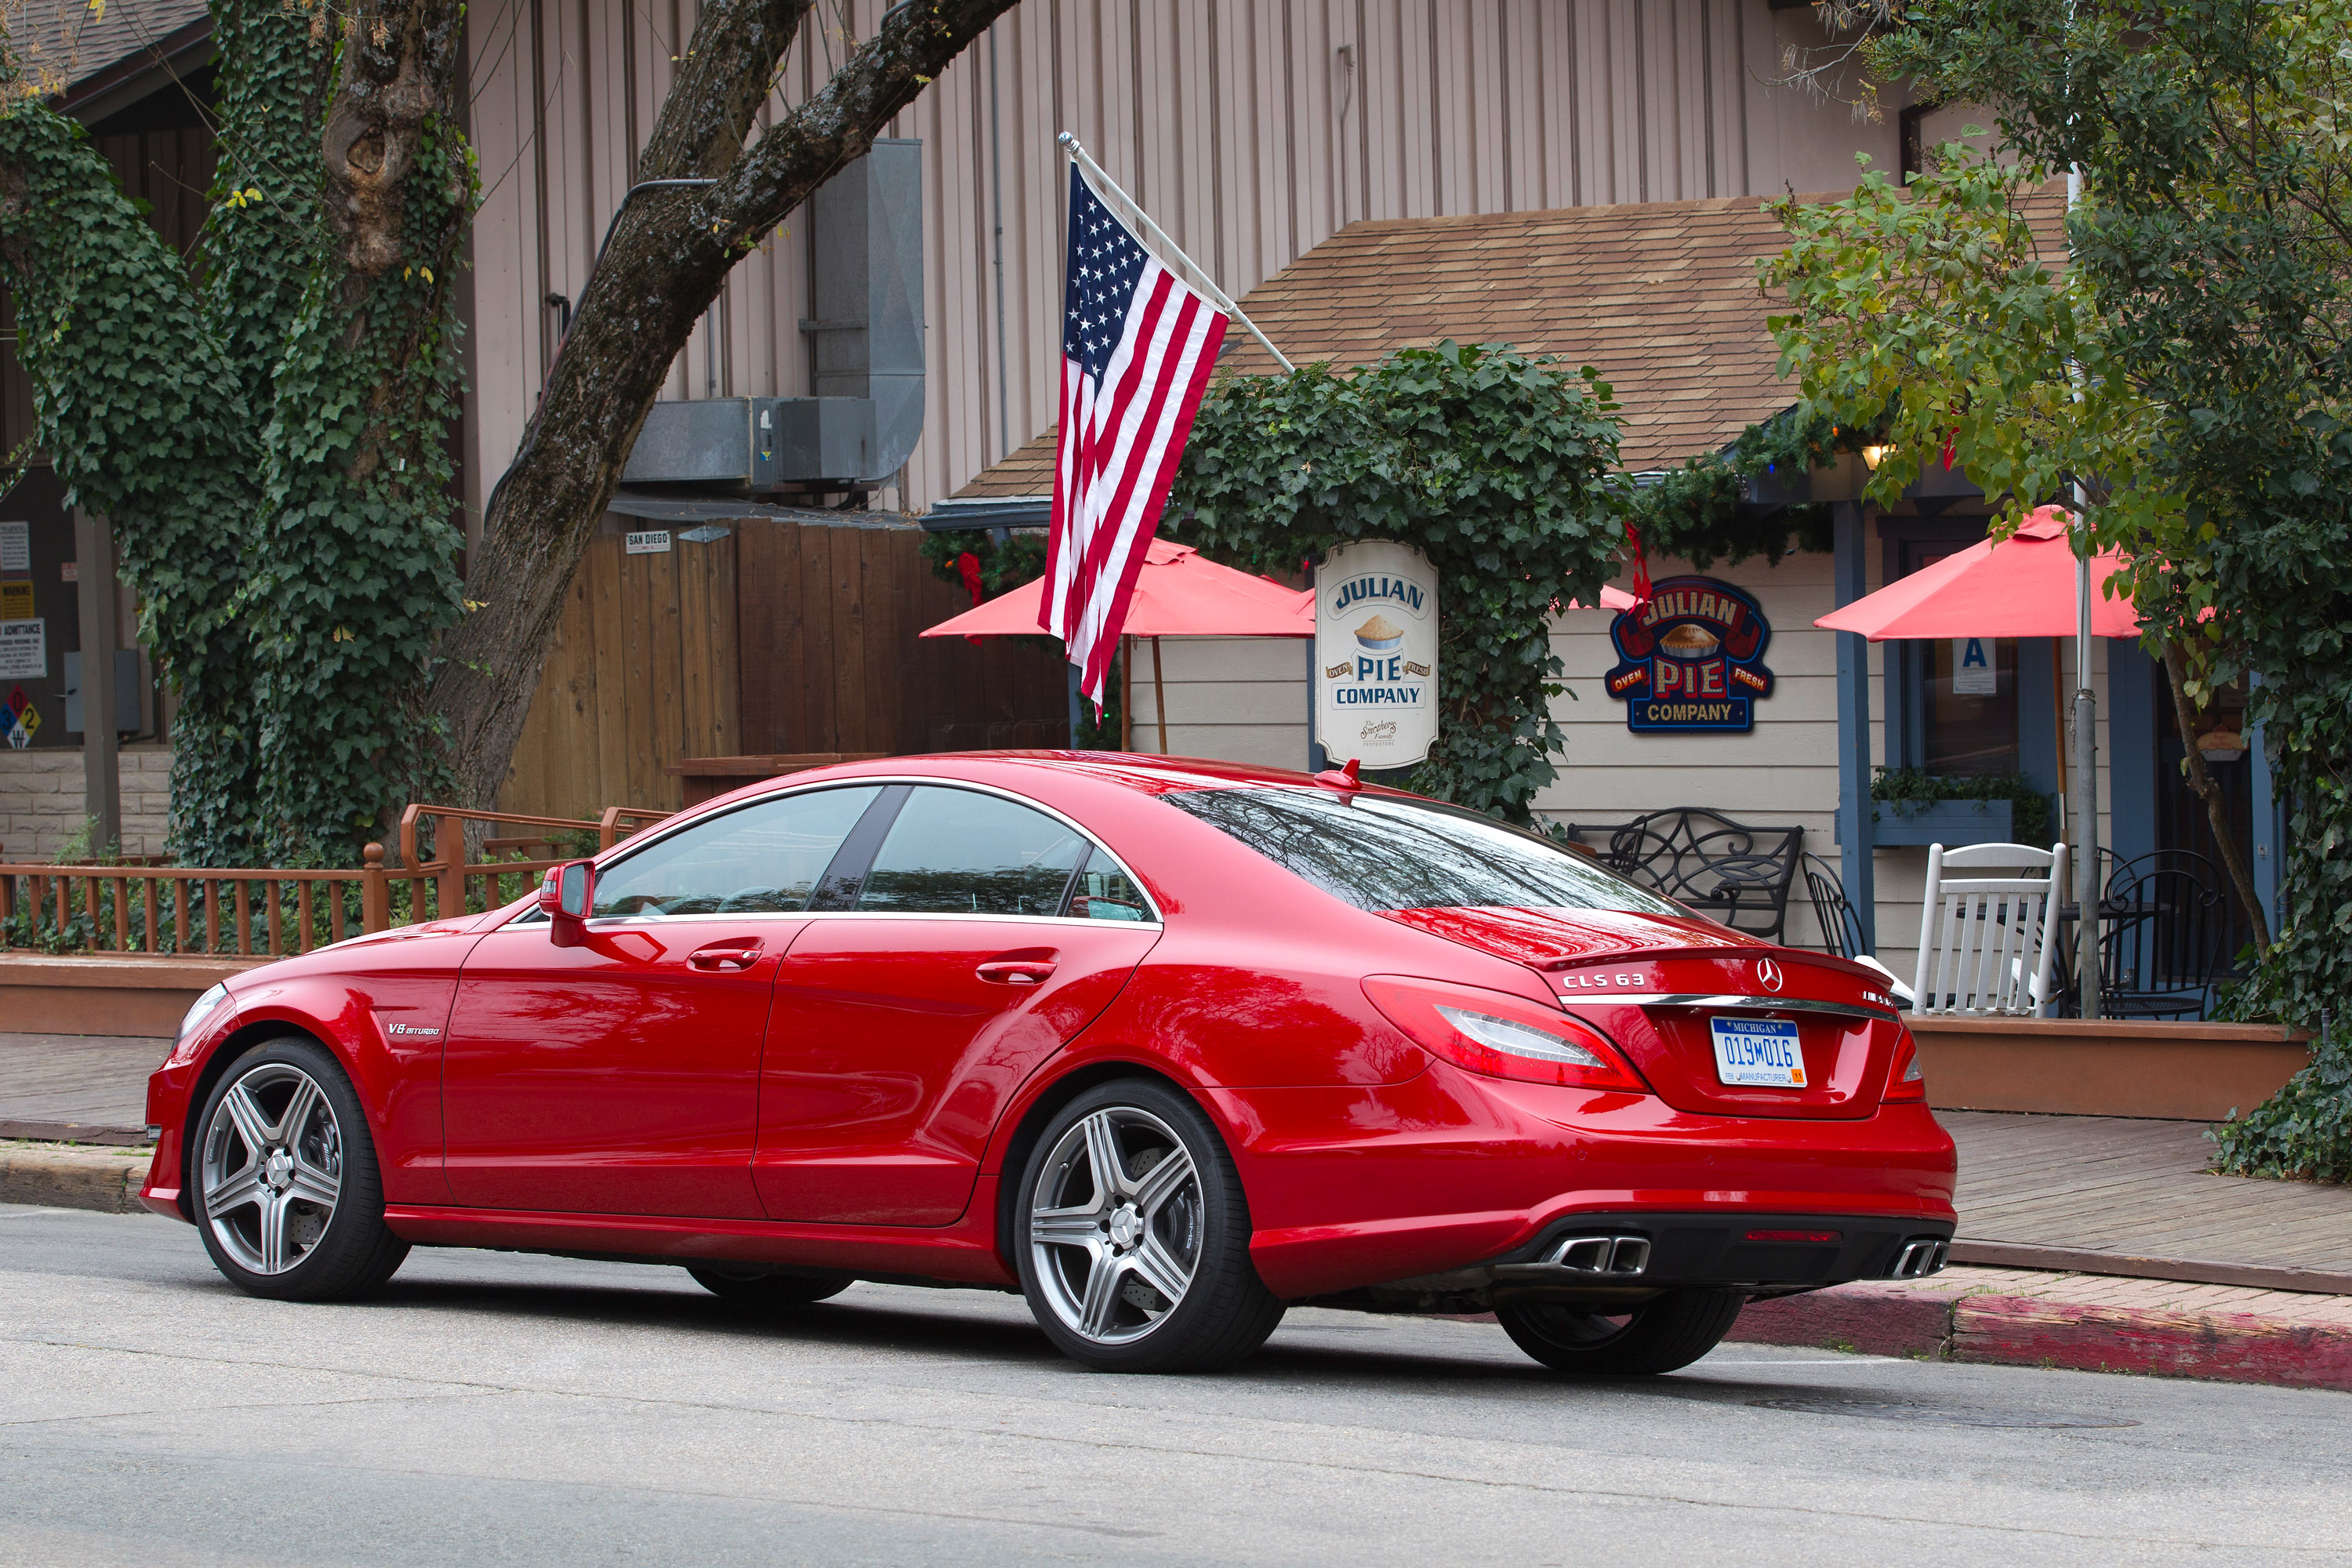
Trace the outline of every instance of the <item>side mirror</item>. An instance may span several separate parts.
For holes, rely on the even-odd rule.
[[[591,861],[580,860],[551,868],[539,891],[539,908],[550,917],[552,944],[561,948],[582,945],[586,940],[585,921],[593,909],[593,867]]]

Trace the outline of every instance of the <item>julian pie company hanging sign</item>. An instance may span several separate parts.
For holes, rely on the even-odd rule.
[[[1707,577],[1685,576],[1658,581],[1648,605],[1616,615],[1611,636],[1622,660],[1605,678],[1609,696],[1626,701],[1628,729],[1638,733],[1748,731],[1753,727],[1753,701],[1772,694],[1773,674],[1761,660],[1770,637],[1770,627],[1752,595],[1730,584]]]
[[[1316,731],[1333,767],[1354,758],[1368,771],[1412,766],[1424,761],[1436,736],[1438,611],[1436,574],[1419,550],[1393,542],[1371,542],[1334,548],[1317,569]]]

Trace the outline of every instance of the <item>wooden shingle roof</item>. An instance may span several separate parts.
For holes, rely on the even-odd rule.
[[[1794,389],[1775,374],[1777,351],[1764,322],[1778,305],[1758,289],[1755,262],[1785,247],[1785,235],[1757,197],[1743,197],[1352,224],[1250,292],[1242,308],[1295,363],[1360,366],[1402,348],[1442,342],[1503,342],[1598,369],[1623,406],[1622,462],[1633,470],[1671,464],[1718,447],[1794,401]],[[1055,432],[1049,429],[969,483],[960,495],[1037,495],[1050,492]],[[1263,374],[1276,367],[1257,342],[1237,327],[1229,333],[1220,373]]]

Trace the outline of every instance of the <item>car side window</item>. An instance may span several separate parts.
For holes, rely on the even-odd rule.
[[[593,918],[796,912],[805,908],[819,880],[851,830],[882,791],[877,785],[818,790],[755,803],[688,827],[600,872],[594,885]]]
[[[1154,917],[1141,892],[1124,870],[1104,851],[1097,847],[1073,888],[1067,912],[1075,918],[1145,922]]]
[[[1060,912],[1075,870],[1094,848],[1086,837],[1045,814],[994,795],[955,788],[923,786],[913,789],[885,837],[855,908],[863,911],[1053,916]]]

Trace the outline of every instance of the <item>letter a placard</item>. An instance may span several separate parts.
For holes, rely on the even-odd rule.
[[[1438,600],[1436,573],[1423,553],[1409,545],[1376,541],[1335,548],[1317,568],[1316,732],[1332,766],[1355,758],[1367,772],[1410,767],[1425,760],[1435,740],[1437,724]]]

